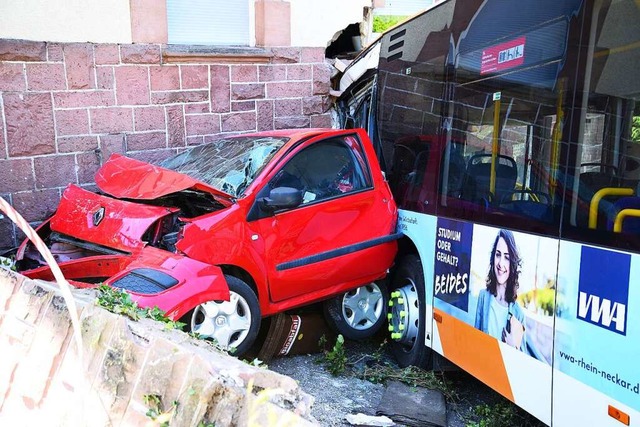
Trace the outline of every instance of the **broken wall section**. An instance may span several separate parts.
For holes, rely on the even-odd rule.
[[[67,308],[53,285],[46,282],[34,281],[0,268],[0,348],[4,349],[0,368],[0,425],[14,425],[18,419],[21,425],[94,426],[146,425],[152,421],[147,413],[155,401],[161,403],[158,413],[163,413],[170,425],[198,426],[200,422],[226,426],[243,425],[272,425],[276,421],[281,425],[298,426],[313,425],[310,409],[313,398],[300,390],[294,379],[260,368],[251,366],[216,350],[207,343],[193,339],[183,332],[164,330],[162,325],[147,319],[135,322],[108,312],[94,305],[92,292],[73,291],[80,314],[84,346],[83,361],[78,358]]]

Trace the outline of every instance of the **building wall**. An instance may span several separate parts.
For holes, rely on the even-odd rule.
[[[167,43],[167,13],[165,0],[26,0],[17,1],[0,0],[0,38],[58,42],[131,43]],[[372,0],[327,0],[323,1],[295,0],[257,0],[252,3],[252,10],[265,11],[251,20],[258,32],[257,43],[252,42],[257,38],[254,29],[250,28],[251,45],[268,46],[280,45],[312,47],[326,47],[336,33],[352,23],[360,23],[363,19],[363,7],[372,7]],[[260,37],[265,28],[271,33],[290,34],[290,38],[284,45],[282,36],[275,37],[268,35]],[[281,43],[272,44],[273,40]]]
[[[0,4],[0,39],[4,38],[59,42],[97,42],[128,43],[132,42],[130,10],[130,0],[22,0],[18,1],[2,0]]]
[[[122,153],[141,160],[154,161],[167,157],[188,146],[210,141],[215,135],[287,128],[332,127],[328,111],[331,67],[325,63],[324,48],[267,48],[244,52],[192,54],[171,51],[161,44],[108,44],[35,42],[0,39],[0,196],[6,199],[31,223],[37,223],[54,213],[64,188],[70,183],[92,188],[96,170],[113,153]],[[0,249],[12,248],[22,239],[8,218],[0,219]]]

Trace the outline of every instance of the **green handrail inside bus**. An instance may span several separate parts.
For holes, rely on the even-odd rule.
[[[613,230],[614,232],[619,233],[622,231],[622,226],[623,222],[626,217],[640,217],[640,209],[633,209],[629,208],[627,209],[623,209],[616,215]]]
[[[597,224],[598,208],[600,202],[603,197],[612,196],[630,196],[634,194],[634,190],[630,188],[620,188],[606,187],[597,191],[594,195],[590,203],[589,218],[589,229],[596,229]]]

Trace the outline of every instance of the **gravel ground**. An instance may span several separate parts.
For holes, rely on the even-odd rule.
[[[349,425],[345,420],[345,416],[352,413],[363,413],[369,415],[375,415],[376,407],[384,392],[384,386],[355,378],[342,376],[334,377],[321,365],[322,355],[310,355],[308,356],[297,356],[274,359],[268,365],[271,370],[287,375],[297,380],[304,391],[314,396],[315,400],[312,410],[312,414],[321,426],[345,426]]]
[[[359,371],[359,367],[374,353],[380,349],[381,340],[371,340],[364,343],[345,341],[348,363],[345,374],[338,376],[333,376],[324,365],[325,357],[321,354],[285,357],[274,359],[268,363],[269,369],[296,379],[304,391],[315,397],[315,402],[312,410],[312,414],[321,426],[350,426],[345,417],[349,414],[361,414],[375,416],[378,405],[385,391],[384,385],[360,379],[352,375]],[[454,415],[447,426],[454,427],[464,427],[462,420]],[[380,355],[386,362],[391,362],[392,358],[388,353]]]
[[[269,369],[289,376],[297,380],[304,391],[315,397],[312,414],[321,426],[349,426],[345,419],[346,415],[360,413],[376,416],[376,410],[385,390],[385,386],[360,379],[348,374],[358,370],[357,363],[355,367],[351,364],[346,368],[347,375],[332,376],[323,364],[326,358],[321,354],[276,358],[268,362]],[[502,397],[466,373],[457,371],[446,373],[445,377],[451,385],[451,390],[457,394],[457,399],[447,403],[447,427],[465,427],[470,422],[474,406],[485,404],[491,405],[500,402],[507,402]],[[381,340],[373,340],[363,343],[346,341],[345,346],[349,362],[368,360],[367,356],[379,351]],[[540,427],[544,425],[517,409],[518,420],[514,425]],[[382,354],[383,359],[392,363],[392,355]]]

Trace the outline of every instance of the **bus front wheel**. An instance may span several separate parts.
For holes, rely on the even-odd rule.
[[[401,258],[394,276],[391,289],[389,308],[389,327],[393,353],[401,367],[413,365],[424,368],[428,367],[432,350],[425,346],[425,328],[426,322],[424,306],[425,298],[425,290],[423,270],[420,259],[417,255],[412,254]]]

